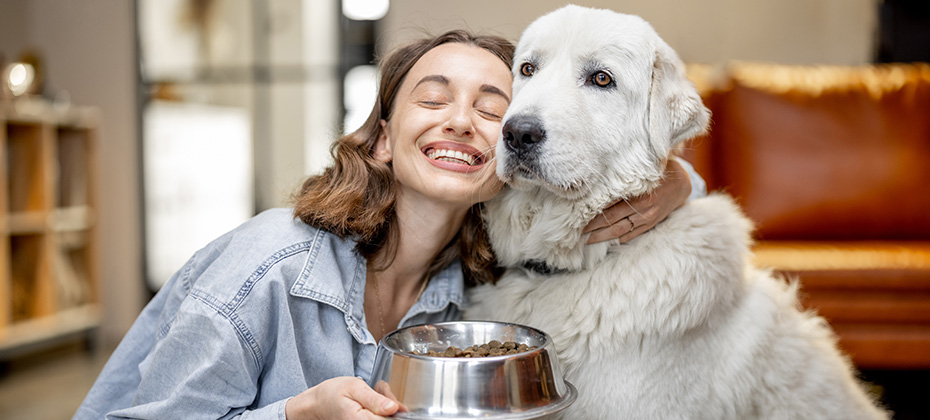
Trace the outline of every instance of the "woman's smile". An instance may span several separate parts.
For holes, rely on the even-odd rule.
[[[457,172],[473,172],[481,170],[487,160],[485,153],[473,147],[463,143],[443,141],[431,143],[421,149],[424,155],[429,159],[430,163],[439,168]]]
[[[459,212],[494,196],[503,187],[491,165],[501,128],[501,116],[505,113],[510,101],[512,78],[508,67],[495,55],[479,47],[461,44],[445,44],[435,48],[423,55],[411,69],[401,86],[390,118],[382,121],[383,133],[376,144],[374,156],[384,162],[391,162],[400,192],[398,200],[421,200],[420,204],[430,208],[440,203]]]

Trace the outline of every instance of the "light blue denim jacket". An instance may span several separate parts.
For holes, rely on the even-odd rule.
[[[367,328],[363,307],[367,262],[354,249],[355,243],[295,220],[290,209],[268,210],[198,251],[145,308],[101,372],[74,419],[214,419],[225,418],[284,419],[285,400],[331,377],[356,375],[368,381],[377,345]],[[432,278],[422,296],[402,320],[402,326],[458,319],[463,303],[463,278],[460,263],[454,263]]]

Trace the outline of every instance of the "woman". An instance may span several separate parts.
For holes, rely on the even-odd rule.
[[[479,218],[480,203],[494,196],[503,187],[493,172],[493,151],[510,98],[512,45],[503,39],[456,31],[410,44],[384,59],[378,103],[361,129],[335,142],[333,167],[305,182],[293,212],[283,209],[266,211],[197,252],[151,301],[110,359],[75,418],[88,418],[180,418],[368,419],[391,415],[401,407],[397,401],[366,386],[378,340],[395,327],[457,319],[464,301],[464,284],[495,281],[495,262]],[[672,163],[668,182],[655,195],[614,206],[590,226],[592,241],[618,237],[636,226],[635,234],[654,225],[687,199],[691,184],[680,165]]]

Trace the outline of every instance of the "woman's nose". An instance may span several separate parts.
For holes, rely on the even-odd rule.
[[[445,124],[443,131],[448,134],[463,137],[471,137],[474,132],[472,117],[469,107],[463,106],[455,106],[451,114]]]

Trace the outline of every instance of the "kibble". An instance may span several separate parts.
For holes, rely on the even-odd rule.
[[[486,357],[516,354],[536,349],[536,346],[529,346],[525,344],[508,341],[502,343],[497,340],[492,340],[485,344],[475,345],[469,346],[463,349],[451,346],[442,351],[431,350],[424,352],[414,351],[414,354],[435,357],[458,357],[463,358]]]

